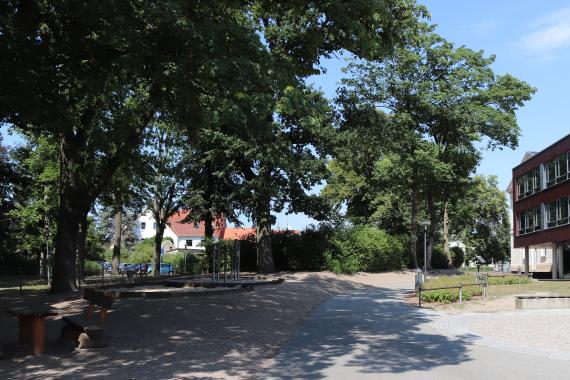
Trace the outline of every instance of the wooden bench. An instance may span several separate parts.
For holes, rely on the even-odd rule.
[[[78,343],[78,348],[99,348],[107,346],[103,326],[103,324],[106,319],[108,310],[112,308],[113,298],[109,295],[107,295],[100,291],[85,288],[83,298],[89,302],[85,315],[75,316],[67,316],[62,318],[64,325],[61,330],[60,339],[72,340]],[[94,318],[95,305],[101,308],[98,319]]]

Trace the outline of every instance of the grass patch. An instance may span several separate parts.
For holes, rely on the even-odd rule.
[[[523,285],[532,283],[532,279],[526,276],[504,275],[506,276],[488,276],[488,285],[512,285],[519,284]]]
[[[557,282],[528,280],[531,282],[524,284],[519,284],[501,285],[489,286],[488,291],[489,297],[496,298],[513,295],[522,294],[540,294],[538,293],[549,295],[570,296],[570,282],[563,281]]]
[[[470,284],[475,282],[475,277],[471,274],[461,274],[463,275],[441,276],[426,280],[422,293],[422,302],[430,303],[434,302],[443,303],[453,303],[459,301],[459,289],[444,289],[429,291],[429,288],[434,288],[454,286],[459,286],[459,284]],[[482,288],[477,285],[473,286],[463,286],[462,295],[463,300],[469,300],[474,296],[482,295]]]
[[[488,278],[489,284],[487,291],[488,297],[493,298],[497,298],[520,294],[541,294],[565,296],[570,296],[570,282],[561,282],[539,281],[523,276],[509,275],[503,276],[491,276]],[[460,275],[440,276],[429,279],[424,285],[425,289],[452,286],[458,286],[460,282],[463,284],[476,282],[474,274],[469,273],[465,273]],[[454,303],[458,301],[459,297],[459,293],[458,289],[444,289],[446,290],[422,291],[422,302]],[[478,286],[468,286],[463,288],[463,300],[469,300],[474,296],[482,295],[482,289]]]

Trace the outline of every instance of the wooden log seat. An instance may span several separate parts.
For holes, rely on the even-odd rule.
[[[105,336],[103,325],[107,317],[108,310],[112,308],[113,300],[111,296],[103,293],[103,292],[85,288],[83,298],[89,302],[85,315],[73,316],[66,316],[62,318],[64,325],[61,330],[60,339],[77,341],[77,348],[81,349],[88,348],[100,348],[108,346]],[[96,306],[100,307],[99,318],[94,318],[94,312]]]

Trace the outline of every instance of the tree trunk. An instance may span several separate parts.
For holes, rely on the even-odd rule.
[[[46,251],[42,250],[40,261],[40,270],[41,278],[45,280],[49,283],[49,277],[48,268],[49,264],[48,261],[50,246],[50,234],[49,215],[46,209],[44,216],[44,232],[45,246],[45,250]],[[44,193],[44,200],[47,204],[48,198],[48,194],[47,189]]]
[[[76,160],[79,148],[75,142],[73,135],[62,135],[60,145],[60,188],[57,227],[51,289],[51,293],[61,293],[76,290],[76,254],[79,223],[84,209],[89,209],[83,203],[84,189],[80,188],[77,178],[77,164]]]
[[[448,265],[449,267],[453,267],[452,257],[451,256],[449,244],[449,229],[448,206],[449,204],[447,200],[444,205],[443,224],[443,246],[444,252],[448,260]]]
[[[275,266],[272,252],[271,239],[271,228],[272,222],[270,212],[270,206],[269,202],[265,202],[262,204],[260,203],[258,207],[257,227],[256,231],[257,249],[257,265],[258,271],[265,274],[274,273],[275,271]]]
[[[118,274],[119,270],[121,250],[121,245],[122,223],[122,211],[120,207],[115,210],[114,221],[114,241],[113,245],[112,266],[112,274]]]
[[[213,240],[214,228],[212,225],[213,221],[213,217],[211,212],[206,212],[203,216],[202,218],[204,222],[205,226],[205,239],[208,239]]]
[[[156,222],[157,225],[155,237],[155,246],[154,265],[153,272],[154,276],[159,276],[160,274],[161,257],[162,249],[162,242],[165,229],[165,222],[160,222],[158,219]]]
[[[412,192],[411,207],[411,239],[410,258],[410,262],[414,268],[418,268],[417,251],[417,243],[418,239],[417,234],[418,230],[417,211],[417,195]]]
[[[84,279],[85,258],[86,254],[86,242],[88,225],[87,218],[87,214],[83,214],[81,219],[79,223],[79,227],[77,247],[78,259],[78,283],[83,285]]]
[[[427,256],[426,260],[427,270],[432,268],[431,264],[431,260],[435,242],[435,233],[437,221],[437,216],[433,200],[430,195],[428,195],[427,204],[430,222],[430,226],[428,228],[428,239]]]
[[[57,228],[52,280],[51,289],[51,293],[60,293],[77,290],[75,281],[76,275],[76,257],[77,239],[79,227],[79,219],[71,204],[73,203],[67,194],[60,196],[61,203],[58,214],[59,223]]]

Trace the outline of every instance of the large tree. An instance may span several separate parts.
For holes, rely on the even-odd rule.
[[[419,172],[411,177],[418,180],[413,185],[425,208],[426,216],[432,221],[429,230],[430,241],[428,257],[434,248],[436,235],[440,229],[450,201],[460,196],[465,189],[464,182],[474,171],[480,159],[478,148],[484,143],[490,148],[517,147],[519,132],[515,113],[531,96],[535,90],[524,82],[508,74],[500,76],[495,75],[491,67],[495,56],[485,56],[482,51],[474,51],[462,46],[458,48],[434,33],[432,27],[426,27],[421,35],[410,44],[397,49],[392,57],[381,63],[369,62],[356,62],[349,67],[352,77],[344,81],[344,87],[339,93],[340,100],[349,99],[359,108],[375,108],[380,112],[388,113],[405,131],[400,135],[407,139],[411,133],[419,137],[421,143],[408,151],[404,150],[398,154],[414,155],[414,166]],[[412,241],[417,239],[412,231]]]
[[[510,222],[507,197],[505,192],[498,188],[498,181],[496,176],[487,176],[477,175],[471,179],[463,198],[450,206],[450,217],[453,227],[451,233],[466,244],[467,252],[467,259],[472,260],[476,254],[488,260],[503,261],[508,258],[510,250]]]
[[[259,32],[264,38],[275,66],[275,86],[270,97],[274,102],[270,113],[259,113],[256,123],[265,129],[254,140],[258,156],[248,158],[243,171],[246,180],[253,187],[252,196],[254,203],[252,216],[257,228],[258,270],[271,273],[274,269],[271,247],[271,226],[274,220],[271,211],[279,211],[288,203],[289,211],[313,214],[322,208],[316,198],[307,195],[308,188],[323,179],[323,152],[318,150],[322,145],[322,137],[316,137],[316,130],[295,124],[305,117],[313,118],[314,124],[321,124],[327,118],[326,114],[317,114],[323,110],[314,91],[306,88],[305,81],[308,76],[321,73],[320,60],[324,57],[329,57],[338,52],[348,52],[359,58],[380,60],[392,52],[393,47],[414,36],[418,28],[418,19],[427,13],[425,8],[417,6],[414,1],[396,0],[381,2],[371,2],[317,1],[305,3],[278,3],[262,0],[255,3],[251,13],[259,20]],[[316,112],[312,115],[304,114],[304,101],[307,105],[314,101]],[[297,109],[287,108],[287,104],[297,102],[301,107]],[[317,147],[316,153],[308,147],[313,144]]]
[[[140,191],[145,203],[145,207],[151,211],[156,224],[154,264],[154,275],[158,276],[160,272],[161,251],[164,232],[167,226],[168,219],[182,208],[184,204],[184,197],[191,192],[192,178],[190,174],[192,151],[187,136],[174,124],[170,123],[166,116],[162,115],[160,119],[150,127],[146,135],[142,154],[145,165],[145,180],[141,182],[142,187]]]
[[[237,83],[245,87],[256,78],[249,75],[264,53],[258,34],[246,23],[242,2],[191,2],[176,0],[160,2],[110,0],[91,2],[58,0],[52,2],[0,1],[0,97],[0,120],[36,136],[47,135],[59,140],[60,165],[59,204],[52,292],[61,292],[75,289],[75,259],[79,227],[98,196],[108,184],[116,170],[137,149],[143,132],[163,109],[175,110],[177,117],[195,128],[199,128],[201,97],[218,85],[234,92]]]

